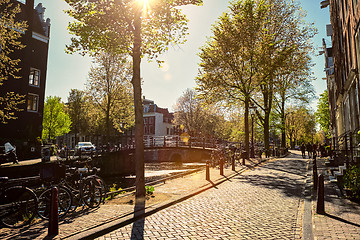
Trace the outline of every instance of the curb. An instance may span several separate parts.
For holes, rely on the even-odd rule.
[[[302,239],[310,240],[314,239],[313,232],[312,205],[313,207],[314,192],[312,188],[312,170],[310,166],[311,166],[312,161],[308,160],[307,169],[307,174],[305,182],[305,186],[303,199],[304,201],[303,211],[302,216],[303,214],[302,225],[303,230],[302,233]]]

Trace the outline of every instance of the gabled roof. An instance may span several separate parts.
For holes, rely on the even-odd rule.
[[[49,25],[49,20],[45,21],[47,22],[41,20],[40,17],[39,13],[37,10],[33,9],[33,27],[32,31],[42,35],[44,36],[48,36],[46,29]],[[27,21],[28,19],[28,17],[26,13],[26,8],[25,4],[14,0],[10,1],[13,2],[20,4],[21,11],[20,13],[16,15],[16,20]],[[39,3],[38,7],[40,5]]]

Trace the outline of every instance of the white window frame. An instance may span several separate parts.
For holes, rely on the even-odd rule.
[[[39,69],[34,68],[30,68],[29,81],[29,85],[31,86],[40,87],[40,79],[41,73]],[[36,82],[36,78],[37,76],[37,80]]]
[[[28,93],[27,104],[27,111],[30,112],[38,112],[39,102],[39,95],[31,93]],[[31,104],[30,106],[30,103],[30,96],[37,101],[34,102],[32,99]],[[35,111],[34,109],[35,106]]]

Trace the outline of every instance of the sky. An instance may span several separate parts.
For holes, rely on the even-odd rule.
[[[170,47],[168,52],[164,53],[160,59],[165,61],[164,67],[160,69],[156,63],[149,63],[146,58],[142,59],[141,68],[141,76],[143,79],[143,95],[148,99],[153,100],[159,107],[168,108],[171,112],[175,103],[187,88],[193,88],[196,86],[195,79],[198,73],[198,64],[201,62],[198,56],[199,48],[203,46],[208,38],[212,35],[211,27],[217,20],[220,15],[227,10],[229,5],[228,0],[204,0],[203,6],[187,6],[183,8],[183,12],[188,16],[189,21],[188,25],[189,29],[186,43],[178,46]],[[64,0],[35,0],[35,7],[38,3],[42,3],[45,8],[45,18],[50,18],[51,24],[46,89],[45,96],[59,96],[65,103],[71,89],[79,89],[84,90],[91,64],[91,58],[76,53],[71,55],[65,53],[65,45],[71,43],[71,36],[67,31],[68,22],[73,20],[63,12],[68,7]],[[326,24],[330,23],[328,8],[320,9],[320,0],[300,0],[301,7],[307,12],[306,22],[313,22],[318,30],[318,33],[313,40],[317,52],[322,49],[322,38],[325,38],[328,45],[331,45],[331,39],[325,35]],[[317,97],[326,89],[326,83],[324,69],[324,56],[313,56],[313,61],[315,65],[312,70],[316,79],[313,83]],[[311,106],[316,108],[316,101]]]

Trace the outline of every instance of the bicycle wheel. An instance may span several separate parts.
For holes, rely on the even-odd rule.
[[[105,203],[106,193],[108,192],[107,187],[104,180],[100,177],[101,176],[96,175],[91,176],[96,180],[96,184],[97,183],[99,187],[100,185],[102,195],[101,198],[102,203]]]
[[[0,206],[1,212],[0,217],[0,221],[4,226],[12,228],[21,227],[27,224],[30,224],[34,217],[36,216],[37,212],[38,201],[36,196],[34,192],[30,189],[26,187],[22,186],[15,186],[7,189],[4,192],[0,197]]]
[[[70,190],[62,186],[56,186],[58,189],[58,214],[59,218],[63,217],[67,214],[70,209],[72,205],[72,196]],[[39,198],[38,209],[38,215],[43,219],[49,219],[50,211],[51,207],[52,193],[52,188],[48,188],[40,194]]]
[[[90,208],[95,208],[99,206],[102,200],[102,192],[101,187],[96,179],[92,177],[88,178],[86,178],[83,182],[82,195],[82,199],[85,204]]]

